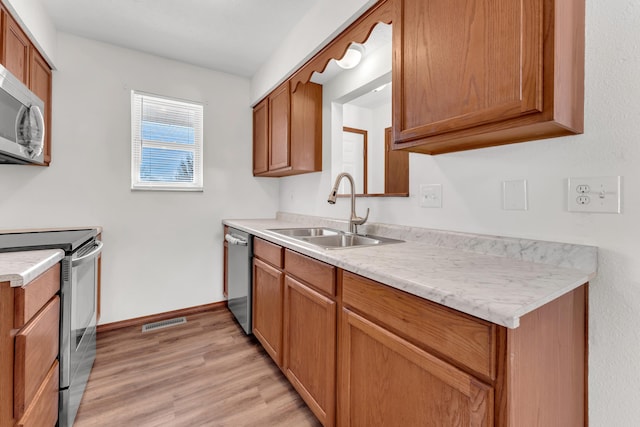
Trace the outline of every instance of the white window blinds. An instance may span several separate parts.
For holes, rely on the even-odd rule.
[[[202,165],[203,137],[203,105],[132,91],[131,100],[132,177],[131,188],[135,190],[158,190],[203,191]]]

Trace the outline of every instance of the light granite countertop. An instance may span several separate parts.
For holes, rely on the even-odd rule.
[[[597,269],[597,247],[495,236],[479,235],[382,224],[370,224],[358,229],[366,233],[405,240],[404,243],[345,249],[323,249],[274,233],[269,229],[311,226],[322,226],[346,230],[346,221],[342,221],[294,214],[279,213],[275,219],[224,220],[223,224],[236,228],[295,251],[412,294],[508,328],[517,328],[521,317],[587,282],[595,276]]]
[[[28,285],[33,280],[64,258],[64,251],[57,249],[47,249],[49,250],[26,251],[0,253],[0,282],[10,282],[10,287],[19,287]]]

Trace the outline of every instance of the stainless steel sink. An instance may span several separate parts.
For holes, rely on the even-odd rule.
[[[352,248],[372,246],[395,243],[402,243],[402,240],[388,238],[377,236],[353,234],[327,228],[318,227],[314,228],[302,228],[274,229],[268,230],[284,236],[303,242],[326,249]]]
[[[335,236],[343,232],[336,230],[328,228],[320,227],[316,227],[312,228],[296,228],[274,229],[269,230],[282,235],[296,238],[319,236]]]

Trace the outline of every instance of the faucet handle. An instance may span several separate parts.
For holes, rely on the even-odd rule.
[[[352,218],[352,222],[357,225],[361,225],[365,223],[367,221],[369,214],[370,211],[368,207],[366,213],[365,218],[359,217],[354,214],[354,217]]]

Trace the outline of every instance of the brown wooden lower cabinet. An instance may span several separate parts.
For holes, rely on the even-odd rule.
[[[284,316],[284,358],[283,365],[285,374],[324,426],[333,426],[335,418],[336,309],[336,301],[318,292],[296,279],[286,276],[285,281]]]
[[[344,308],[342,315],[342,339],[340,343],[341,376],[340,395],[341,412],[339,426],[488,426],[493,425],[494,391],[492,387],[477,380],[472,376],[443,361],[383,328]]]
[[[587,425],[586,379],[587,359],[586,351],[588,290],[586,284],[522,317],[518,328],[509,329],[440,305],[288,250],[284,251],[284,266],[281,247],[267,242],[254,245],[264,257],[270,257],[278,267],[254,258],[254,333],[323,425],[347,427],[426,426],[569,427]]]
[[[58,367],[60,298],[56,294],[60,288],[60,264],[56,264],[24,287],[11,287],[9,282],[0,282],[0,427],[9,427],[20,426],[39,427],[54,426],[58,419]]]
[[[283,305],[283,273],[276,268],[254,257],[253,266],[253,332],[255,336],[261,343],[278,366],[282,367],[282,327]]]
[[[522,317],[518,328],[510,329],[489,323],[351,273],[342,272],[342,290],[341,339],[338,344],[339,409],[338,418],[340,426],[458,426],[561,427],[586,425],[586,371],[587,289],[584,285]]]
[[[58,418],[59,379],[59,367],[57,359],[50,369],[33,399],[33,403],[20,419],[16,423],[16,427],[31,427],[52,426],[56,425]]]

